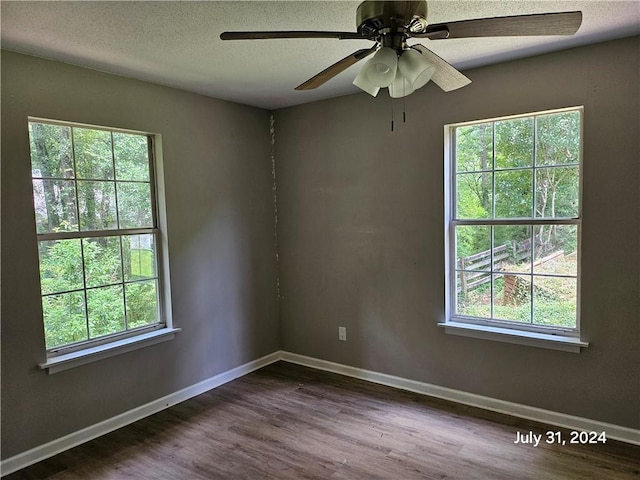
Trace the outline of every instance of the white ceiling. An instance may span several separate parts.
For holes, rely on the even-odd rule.
[[[299,39],[220,41],[219,36],[222,31],[245,30],[317,30],[356,31],[355,14],[359,1],[216,1],[182,2],[113,1],[39,2],[1,0],[1,48],[153,82],[236,102],[272,109],[359,92],[351,83],[360,65],[352,66],[316,90],[296,92],[293,88],[346,55],[373,44],[363,40]],[[486,17],[579,10],[583,11],[583,23],[577,34],[571,37],[524,37],[409,41],[423,44],[458,68],[464,69],[617,38],[640,34],[640,1],[550,1],[497,1],[429,0],[428,5],[428,22],[433,23]]]

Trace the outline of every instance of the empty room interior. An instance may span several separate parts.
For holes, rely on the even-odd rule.
[[[2,298],[1,351],[1,474],[7,478],[106,479],[324,478],[329,479],[632,479],[640,476],[640,5],[637,1],[199,2],[38,2],[1,1]]]

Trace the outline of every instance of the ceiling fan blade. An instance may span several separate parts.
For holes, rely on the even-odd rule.
[[[320,86],[352,65],[365,58],[376,51],[378,47],[377,43],[372,48],[359,50],[337,62],[327,68],[302,84],[295,88],[295,90],[305,90],[314,89]]]
[[[450,37],[449,31],[446,27],[446,24],[438,24],[439,29],[437,30],[431,26],[427,27],[427,30],[421,33],[417,33],[409,32],[408,35],[413,38],[426,38],[431,40],[442,39],[446,39]]]
[[[446,61],[422,45],[417,44],[410,47],[424,55],[428,62],[435,66],[435,72],[432,77],[431,80],[439,86],[443,91],[448,92],[463,87],[471,83],[471,80]]]
[[[243,31],[241,32],[223,32],[219,37],[223,40],[242,40],[265,39],[300,38],[324,38],[347,39],[363,39],[367,40],[371,38],[356,32],[341,32],[319,31]]]
[[[582,23],[582,11],[568,12],[535,14],[477,19],[429,25],[426,33],[437,31],[448,30],[448,37],[438,37],[445,38],[493,37],[498,36],[533,36],[556,35],[574,35]]]

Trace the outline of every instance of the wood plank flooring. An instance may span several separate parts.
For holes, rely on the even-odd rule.
[[[640,478],[640,447],[609,440],[603,445],[548,445],[542,441],[538,447],[514,443],[517,433],[543,433],[560,429],[329,373],[282,362],[278,362],[178,405],[8,476],[4,479],[106,480],[131,479],[359,479],[410,480],[414,479],[543,480],[623,480]]]

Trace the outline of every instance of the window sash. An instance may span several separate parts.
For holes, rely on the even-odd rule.
[[[84,350],[90,348],[141,335],[150,332],[166,328],[166,323],[162,322],[154,324],[143,326],[121,332],[119,332],[79,342],[71,343],[47,349],[47,358],[53,358],[70,353]]]
[[[123,266],[121,279],[114,283],[107,283],[89,286],[86,283],[86,266],[83,258],[82,265],[83,284],[80,288],[41,294],[41,299],[69,293],[82,293],[85,301],[85,321],[89,332],[89,316],[87,298],[87,292],[107,287],[115,287],[119,286],[123,288],[122,306],[125,313],[124,322],[124,330],[53,347],[46,349],[49,357],[72,352],[119,340],[151,331],[168,326],[165,311],[164,291],[161,247],[156,229],[142,230],[133,230],[126,233],[118,231],[91,232],[97,234],[90,236],[76,235],[83,232],[74,232],[74,239],[103,237],[116,238],[120,239],[131,234],[145,234],[152,235],[155,253],[155,275],[137,279],[126,279]],[[126,312],[126,285],[143,283],[150,281],[156,282],[156,299],[157,309],[155,322],[146,325],[130,328]],[[37,243],[54,240],[67,240],[71,238],[57,234],[58,238],[48,239],[39,238]],[[125,261],[120,250],[121,262]]]
[[[577,217],[559,218],[543,218],[539,217],[537,218],[508,218],[486,219],[456,219],[449,222],[451,226],[462,226],[466,225],[477,226],[498,226],[521,225],[530,225],[534,226],[547,225],[581,225],[581,219]]]
[[[448,245],[449,249],[448,262],[448,296],[447,321],[455,321],[480,325],[495,326],[517,330],[546,333],[554,331],[578,335],[579,329],[580,267],[580,247],[581,225],[580,219],[555,219],[551,221],[539,221],[533,222],[529,219],[518,219],[512,222],[500,219],[484,222],[476,220],[462,221],[451,221],[448,230]],[[487,269],[462,269],[458,267],[455,230],[457,226],[467,226],[503,226],[522,225],[526,226],[547,225],[572,225],[577,226],[577,270],[575,275],[547,273],[535,273],[533,269],[525,271],[494,270],[493,249],[494,251],[493,234],[490,240],[490,260]],[[491,318],[478,317],[457,313],[457,298],[458,292],[457,275],[463,273],[477,273],[492,277],[499,275],[510,275],[527,277],[531,279],[542,278],[576,279],[576,322],[575,327],[566,327],[534,323],[533,295],[530,295],[529,301],[531,309],[528,323],[515,320],[502,319],[494,317],[493,288],[493,283],[491,279]],[[532,254],[531,262],[533,265],[534,259]]]
[[[44,241],[102,237],[120,238],[133,234],[152,234],[156,256],[155,260],[156,276],[134,280],[125,280],[123,271],[121,281],[114,283],[89,287],[84,284],[82,288],[40,295],[41,298],[75,292],[81,292],[86,296],[86,292],[100,288],[114,286],[123,286],[152,280],[156,282],[157,319],[155,323],[132,328],[125,324],[125,330],[58,346],[47,349],[47,357],[51,358],[73,352],[79,351],[157,330],[168,326],[167,317],[165,310],[165,288],[163,278],[162,246],[159,237],[159,229],[131,229],[124,231],[112,230],[85,232],[92,235],[83,235],[83,232],[63,232],[47,235],[39,235],[38,242]],[[85,312],[85,320],[88,321],[88,312]],[[85,267],[83,263],[83,279]]]
[[[145,228],[130,228],[122,229],[96,230],[80,231],[58,232],[38,234],[37,237],[38,241],[64,240],[69,239],[104,237],[116,237],[129,235],[148,234],[158,235],[160,229],[156,228],[149,227]]]

